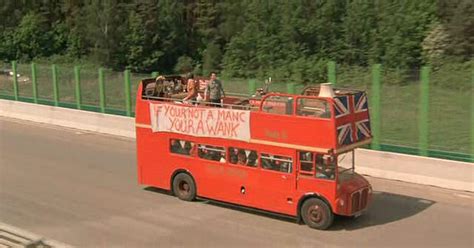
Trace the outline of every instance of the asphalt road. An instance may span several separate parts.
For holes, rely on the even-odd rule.
[[[337,218],[329,231],[316,231],[287,219],[240,209],[206,201],[184,202],[161,191],[137,185],[134,141],[120,138],[0,118],[0,221],[71,245],[82,247],[168,247],[172,246],[187,247],[474,247],[474,194],[447,190],[433,187],[369,178],[375,190],[374,200],[368,212],[356,219]]]

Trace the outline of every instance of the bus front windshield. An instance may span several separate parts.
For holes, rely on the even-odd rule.
[[[337,156],[338,164],[337,162],[338,170],[339,174],[353,174],[354,172],[354,168],[355,164],[354,163],[355,161],[354,150],[348,152],[340,154]]]

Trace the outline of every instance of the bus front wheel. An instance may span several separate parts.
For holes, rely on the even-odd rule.
[[[194,181],[191,176],[185,173],[180,173],[174,177],[173,182],[173,191],[174,195],[178,197],[179,199],[187,201],[191,201],[195,199],[196,193],[196,187]]]
[[[324,230],[328,228],[332,224],[334,216],[330,208],[323,200],[316,198],[310,198],[304,202],[301,208],[301,216],[305,224],[312,228],[317,229]]]

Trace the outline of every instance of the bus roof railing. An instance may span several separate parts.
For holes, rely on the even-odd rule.
[[[200,105],[195,105],[192,103],[206,104],[211,105],[211,106],[216,104],[208,101],[183,101],[183,99],[177,98],[166,97],[148,96],[144,95],[146,96],[141,97],[146,100],[160,100],[166,102],[170,102],[176,104],[181,104],[185,106],[194,107],[200,107]],[[229,104],[223,103],[218,104],[223,107],[229,107],[235,109],[239,108],[241,110],[249,110],[253,107],[250,104],[246,105]]]

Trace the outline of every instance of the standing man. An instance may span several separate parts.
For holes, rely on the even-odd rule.
[[[204,94],[204,98],[208,100],[207,96],[209,95],[209,99],[211,103],[211,106],[220,107],[222,107],[221,102],[222,104],[222,97],[225,97],[225,93],[223,89],[221,81],[217,79],[216,73],[212,72],[210,77],[210,81],[208,85],[206,87]]]

